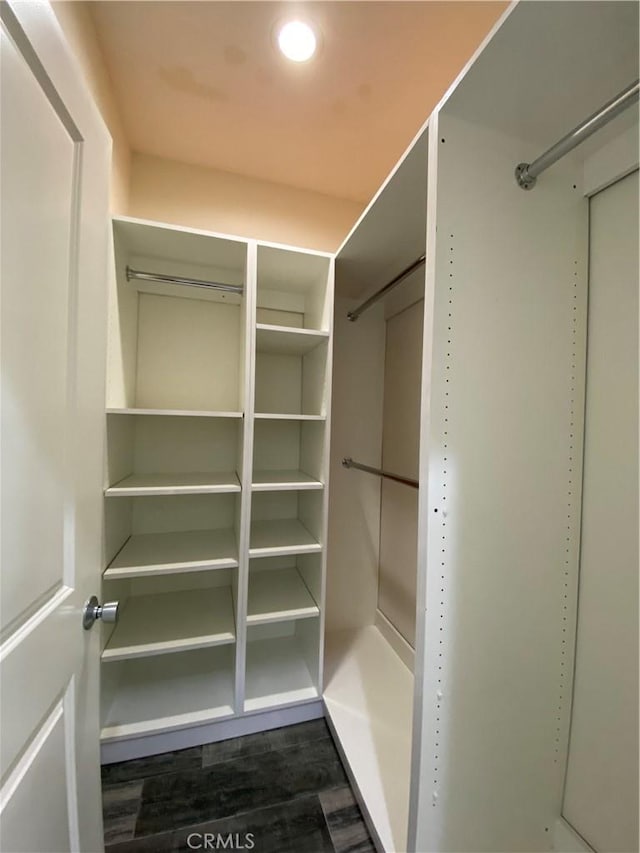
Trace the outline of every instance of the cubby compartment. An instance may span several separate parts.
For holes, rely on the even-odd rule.
[[[256,350],[255,383],[255,405],[256,417],[273,414],[295,416],[301,415],[322,418],[326,416],[328,379],[327,372],[327,363],[328,345],[326,339],[305,353],[276,352],[271,350]]]
[[[255,422],[253,460],[252,491],[301,490],[323,489],[324,485],[325,445],[325,422],[275,419],[264,419]]]
[[[238,567],[238,546],[240,507],[240,495],[225,494],[143,497],[128,497],[106,500],[105,505],[105,580],[205,571]]]
[[[246,297],[246,242],[123,218],[114,220],[117,289],[112,293],[109,315],[109,335],[107,407],[111,411],[188,411],[237,415],[243,411],[243,395],[246,361],[247,302]],[[219,286],[237,288],[238,292],[224,291]],[[174,282],[161,280],[168,275]]]
[[[108,597],[117,597],[120,602],[119,619],[103,647],[102,660],[108,663],[142,657],[149,657],[214,646],[235,643],[236,636],[234,615],[237,597],[237,571],[228,569],[223,571],[134,578],[127,581],[117,581],[116,595],[111,595],[109,582],[105,583],[104,593]]]
[[[258,342],[263,346],[275,346],[277,352],[284,346],[286,351],[301,353],[308,347],[313,346],[314,335],[299,331],[306,330],[311,333],[323,333],[314,337],[320,339],[329,333],[332,307],[331,260],[330,256],[272,246],[259,245],[257,256],[257,306]]]
[[[313,618],[319,616],[322,590],[322,575],[321,556],[316,554],[282,557],[254,559],[250,561],[247,613],[247,625],[266,624],[304,618]]]
[[[102,667],[101,706],[102,731],[101,738],[103,743],[125,737],[158,733],[200,724],[213,720],[233,716],[235,709],[235,645],[221,645],[214,647],[161,656],[112,662]]]
[[[227,418],[171,417],[144,417],[121,415],[107,415],[107,497],[120,497],[239,492],[241,487],[238,474],[241,469],[241,446],[244,421]]]
[[[319,693],[320,620],[315,617],[264,624],[249,625],[247,631],[245,697],[244,710],[248,712],[318,699]]]
[[[323,547],[323,493],[318,491],[279,491],[274,493],[259,492],[253,496],[249,556],[254,557],[285,556],[289,555],[321,552]]]

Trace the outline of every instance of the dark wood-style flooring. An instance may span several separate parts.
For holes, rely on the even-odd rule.
[[[107,853],[174,853],[178,851],[227,849],[253,851],[257,853],[374,853],[374,849],[325,721],[318,720],[152,757],[103,766],[102,775],[105,842]]]

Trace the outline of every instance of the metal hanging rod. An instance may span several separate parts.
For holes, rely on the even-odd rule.
[[[516,181],[523,190],[530,190],[535,186],[537,177],[561,158],[618,115],[638,100],[640,89],[640,81],[637,80],[629,86],[582,123],[576,127],[539,157],[531,163],[520,163],[515,170]]]
[[[232,293],[242,294],[244,291],[244,285],[233,285],[224,283],[180,277],[140,271],[127,266],[126,271],[127,282],[133,279],[148,281],[175,284],[208,289],[214,289]]]
[[[425,263],[427,257],[424,254],[401,272],[393,279],[355,309],[346,315],[351,322],[357,320],[360,315],[398,285],[412,273]]]
[[[349,457],[345,457],[342,461],[343,468],[353,468],[404,484],[416,489],[420,487],[418,480],[404,477],[356,462]]]

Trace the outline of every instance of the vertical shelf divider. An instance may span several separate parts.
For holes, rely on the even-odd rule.
[[[237,715],[242,715],[244,709],[246,660],[248,583],[249,573],[249,541],[250,537],[253,461],[255,380],[257,278],[257,241],[249,241],[247,249],[247,262],[245,284],[245,305],[243,353],[244,364],[243,401],[244,418],[242,434],[242,445],[240,455],[241,473],[241,509],[238,546],[239,564],[237,579],[236,625],[236,655],[235,706]]]
[[[329,338],[327,348],[323,405],[322,410],[326,416],[324,425],[323,448],[323,477],[324,487],[322,499],[321,543],[323,547],[320,557],[321,563],[321,592],[319,604],[320,610],[318,660],[318,693],[322,697],[324,682],[324,661],[327,559],[330,471],[331,404],[332,400],[333,354],[333,321],[335,286],[335,258],[331,257],[329,266],[323,328],[329,328]]]

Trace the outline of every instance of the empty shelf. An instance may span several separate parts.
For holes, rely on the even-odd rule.
[[[250,641],[247,645],[247,660],[244,711],[249,712],[271,707],[283,706],[295,703],[317,699],[318,693],[296,637],[275,638]]]
[[[252,480],[252,491],[298,490],[321,489],[324,487],[323,483],[301,471],[289,470],[274,470],[262,471],[253,471]]]
[[[225,472],[221,473],[188,473],[166,474],[133,474],[107,488],[105,494],[109,496],[139,496],[160,495],[205,494],[239,492],[241,489],[239,481],[235,472]]]
[[[121,664],[122,670],[115,693],[110,696],[103,689],[103,704],[101,741],[105,742],[122,737],[165,731],[198,724],[234,714],[234,683],[235,673],[234,656],[229,646],[225,646],[159,658],[134,660]]]
[[[326,421],[326,415],[312,415],[302,414],[280,413],[254,413],[254,419],[281,420],[304,421]]]
[[[248,598],[247,624],[260,624],[319,616],[319,609],[298,571],[293,569],[255,571],[250,574]]]
[[[172,573],[190,572],[221,568],[234,568],[238,566],[238,556],[235,532],[231,529],[218,529],[152,534],[136,534],[131,536],[104,573],[105,579],[158,575]]]
[[[205,417],[228,418],[242,418],[244,413],[235,411],[211,411],[159,409],[137,408],[107,408],[106,413],[110,415],[141,415],[164,416]]]
[[[113,661],[195,649],[235,642],[235,627],[231,587],[219,587],[212,589],[200,589],[147,595],[133,596],[126,601],[118,622],[102,654],[102,660]]]
[[[257,324],[256,329],[256,349],[260,352],[297,355],[303,355],[328,339],[329,333],[316,330],[303,329],[295,327],[288,327]]]
[[[322,547],[307,529],[296,519],[288,519],[284,520],[260,521],[252,522],[250,538],[250,557],[271,556],[281,556],[295,554],[321,552]]]

